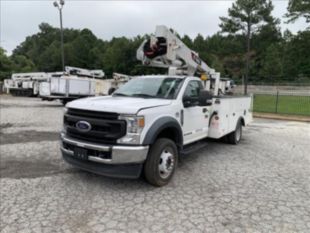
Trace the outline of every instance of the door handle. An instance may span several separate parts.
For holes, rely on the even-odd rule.
[[[181,117],[180,118],[181,122],[181,126],[183,126],[184,122],[184,111],[183,108],[180,112]]]

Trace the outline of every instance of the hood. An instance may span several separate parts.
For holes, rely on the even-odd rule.
[[[95,111],[110,112],[114,112],[124,114],[136,114],[142,109],[168,105],[173,101],[165,99],[150,99],[144,98],[122,97],[102,96],[98,97],[87,98],[76,100],[68,103],[65,107],[71,108],[87,110]]]

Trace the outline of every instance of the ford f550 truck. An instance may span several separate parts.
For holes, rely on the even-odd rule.
[[[150,184],[157,186],[166,185],[172,177],[177,166],[180,154],[187,154],[195,149],[199,149],[203,138],[219,138],[226,137],[227,141],[233,144],[238,144],[242,136],[242,126],[246,126],[252,120],[251,105],[251,97],[245,96],[227,96],[219,93],[219,75],[200,61],[198,55],[183,45],[182,50],[178,51],[176,46],[168,52],[171,38],[175,40],[171,31],[164,27],[158,27],[157,33],[163,39],[151,39],[144,42],[137,52],[137,58],[148,64],[152,64],[155,57],[157,66],[161,60],[162,65],[172,66],[168,75],[158,75],[136,77],[118,89],[110,96],[97,97],[82,99],[71,102],[66,105],[64,116],[64,126],[61,135],[61,149],[63,157],[67,162],[82,169],[107,176],[117,177],[138,178],[142,173]],[[189,75],[182,75],[178,74],[186,71],[185,67],[176,61],[172,63],[172,59],[188,61],[187,74],[193,74],[189,71],[203,71],[216,80],[214,84],[210,83],[213,79],[202,79]],[[181,56],[169,57],[171,52]],[[161,51],[161,46],[166,46],[165,52]],[[194,64],[199,68],[192,69]],[[144,52],[141,57],[141,48]],[[174,41],[178,46],[179,41]],[[154,56],[154,52],[159,54]]]

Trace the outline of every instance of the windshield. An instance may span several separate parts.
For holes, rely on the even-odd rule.
[[[152,77],[147,77],[145,78],[136,78],[131,80],[127,83],[119,88],[118,90],[114,92],[113,96],[127,96],[132,97],[153,98],[158,98],[171,99],[175,98],[181,86],[183,79],[179,78],[172,78],[166,77],[168,78]]]

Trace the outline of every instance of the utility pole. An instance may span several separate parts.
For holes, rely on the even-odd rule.
[[[53,3],[54,7],[55,7],[59,10],[60,18],[60,23],[61,45],[61,52],[62,66],[62,70],[65,71],[65,65],[64,50],[63,33],[63,29],[62,14],[62,10],[65,3],[64,0],[60,0],[58,1],[60,2],[56,1]]]

